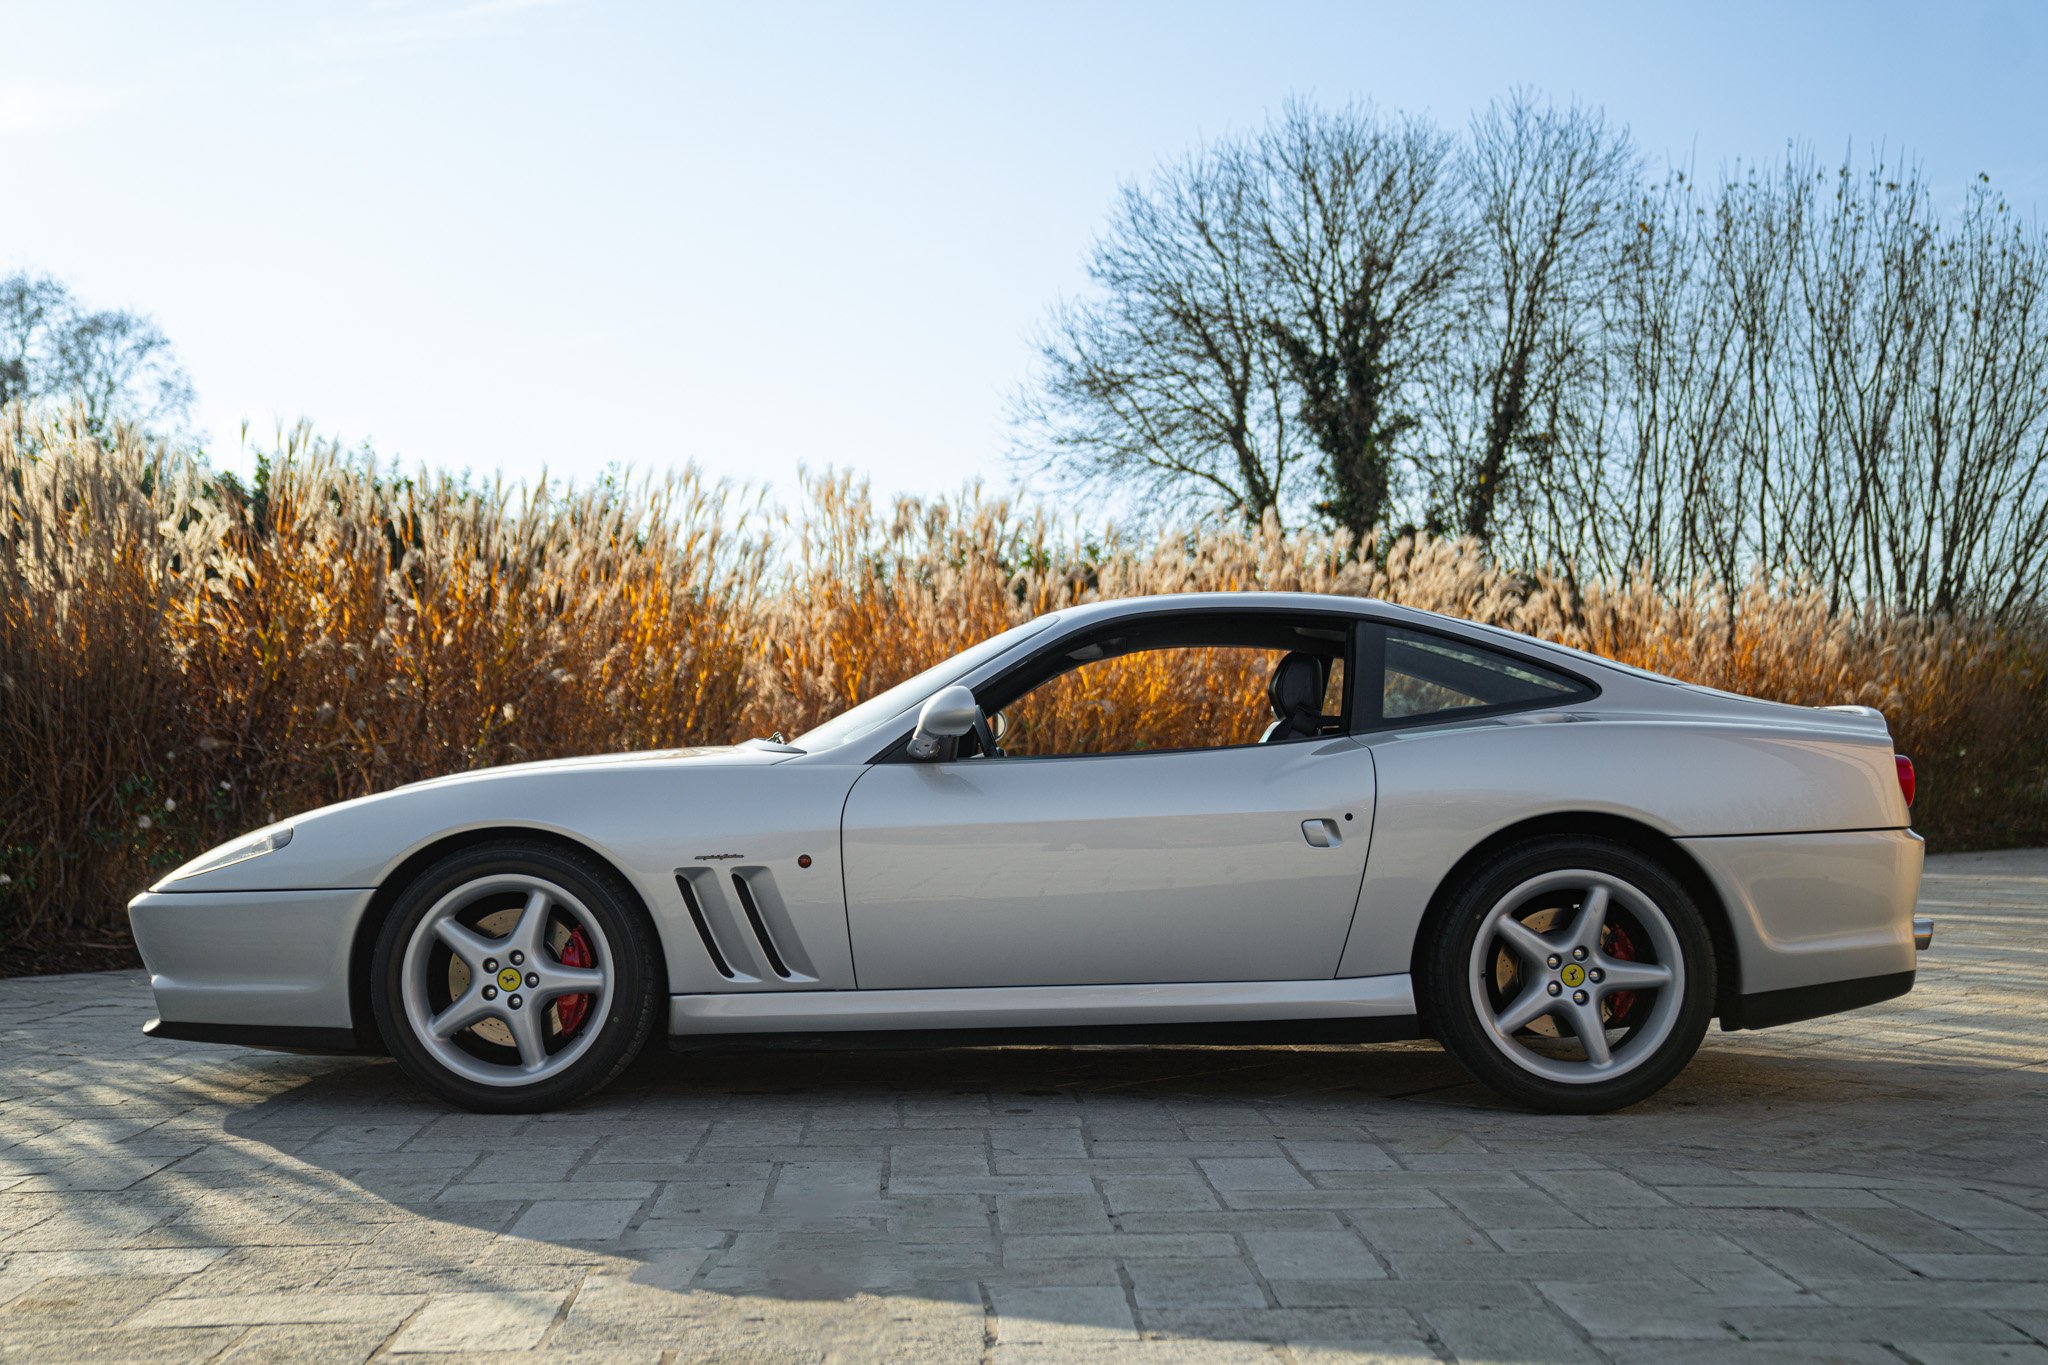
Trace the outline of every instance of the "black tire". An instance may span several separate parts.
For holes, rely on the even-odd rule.
[[[1625,844],[1594,837],[1545,837],[1510,847],[1465,878],[1421,931],[1419,984],[1426,1023],[1448,1051],[1480,1082],[1509,1100],[1544,1112],[1593,1114],[1625,1107],[1654,1094],[1682,1070],[1695,1054],[1713,1013],[1717,971],[1713,942],[1700,909],[1681,883],[1660,863]],[[1660,988],[1646,988],[1621,1004],[1620,1022],[1642,1013],[1658,1025],[1615,1026],[1623,1037],[1612,1045],[1613,1064],[1627,1058],[1626,1068],[1611,1076],[1595,1075],[1590,1050],[1575,1032],[1555,1043],[1536,1034],[1547,1014],[1518,1029],[1500,1030],[1524,991],[1549,991],[1562,1007],[1582,986],[1591,992],[1591,1011],[1613,1010],[1622,998],[1618,987],[1592,985],[1584,965],[1572,981],[1570,951],[1558,967],[1520,957],[1490,930],[1488,948],[1474,952],[1481,928],[1520,889],[1558,882],[1548,896],[1559,904],[1548,912],[1510,908],[1504,914],[1565,927],[1572,874],[1587,872],[1589,885],[1612,885],[1609,894],[1631,954],[1635,937],[1656,932],[1679,956],[1683,980],[1668,1005]],[[1534,1066],[1568,1072],[1571,1058],[1545,1056],[1578,1050],[1585,1079],[1566,1080],[1531,1070]],[[1481,999],[1494,991],[1515,997],[1483,1019]],[[1641,963],[1633,957],[1612,970],[1663,965],[1662,952]],[[1654,913],[1639,914],[1627,891],[1639,893]],[[1563,1036],[1571,1021],[1561,1014],[1550,1026]],[[1513,973],[1504,988],[1496,973]],[[1539,894],[1517,905],[1540,904]],[[1613,1033],[1600,1027],[1600,1041]]]
[[[370,964],[370,995],[377,1024],[392,1054],[409,1077],[438,1098],[480,1113],[523,1113],[559,1108],[588,1096],[614,1080],[637,1057],[657,1023],[665,989],[657,938],[637,897],[612,868],[590,854],[540,842],[504,838],[460,850],[434,863],[403,889],[381,927]],[[586,1017],[577,1031],[581,1055],[565,1060],[559,1070],[531,1082],[483,1083],[456,1073],[438,1059],[416,1032],[406,1009],[403,976],[406,951],[423,919],[447,896],[486,877],[499,876],[540,878],[568,892],[588,914],[609,950],[611,995],[601,1017]],[[582,1032],[595,1030],[595,1038],[582,1042]]]

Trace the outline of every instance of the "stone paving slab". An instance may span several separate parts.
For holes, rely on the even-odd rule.
[[[1242,1049],[1017,1048],[926,1052],[657,1055],[574,1113],[498,1118],[452,1112],[418,1095],[387,1061],[308,1058],[143,1039],[150,1000],[139,972],[0,981],[0,1360],[571,1360],[1336,1362],[1362,1360],[2048,1362],[2048,851],[1931,858],[1921,905],[1940,925],[1912,996],[1845,1016],[1754,1034],[1713,1034],[1689,1071],[1655,1099],[1621,1115],[1568,1119],[1509,1110],[1469,1083],[1435,1045]]]

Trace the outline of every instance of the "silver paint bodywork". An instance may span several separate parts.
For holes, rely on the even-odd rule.
[[[130,902],[130,917],[138,949],[151,970],[151,982],[160,1016],[172,1020],[240,1025],[288,1024],[294,1026],[346,1028],[352,1025],[348,985],[351,940],[373,892],[367,889],[334,890],[216,891],[192,894],[149,892]]]
[[[1408,1012],[1414,938],[1433,897],[1462,859],[1491,837],[1540,817],[1621,819],[1677,842],[1724,910],[1741,992],[1756,993],[1910,971],[1920,858],[1883,718],[1865,708],[1803,709],[1695,688],[1506,632],[1362,599],[1286,594],[1193,594],[1095,604],[1059,613],[1046,628],[955,678],[943,675],[859,741],[808,752],[761,744],[525,764],[446,777],[293,817],[291,842],[275,852],[194,875],[173,874],[131,903],[131,917],[164,1020],[201,1024],[362,1027],[350,1002],[364,936],[400,880],[460,837],[527,830],[575,842],[608,861],[641,896],[662,939],[675,1031],[1005,1027],[1022,1022],[1178,1023]],[[925,696],[955,682],[975,686],[1071,634],[1121,617],[1211,609],[1311,611],[1416,626],[1523,654],[1588,679],[1599,694],[1558,707],[1287,744],[1091,757],[913,763],[874,761],[909,733]]]
[[[1310,979],[1331,977],[1353,918],[1371,825],[1374,780],[1371,756],[1351,739],[1318,742],[1072,758],[871,765],[851,789],[843,825],[847,907],[862,988],[884,989]],[[1301,832],[1304,821],[1327,821],[1355,834],[1318,848]]]

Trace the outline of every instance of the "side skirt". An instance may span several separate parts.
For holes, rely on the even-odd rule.
[[[1774,1027],[1850,1010],[1904,995],[1912,989],[1916,972],[1908,971],[1746,995],[1737,998],[1734,1008],[1721,1016],[1721,1030],[1728,1031]]]
[[[1010,1028],[849,1030],[824,1033],[768,1032],[670,1036],[668,1043],[672,1052],[700,1052],[733,1050],[817,1050],[836,1051],[1034,1046],[1264,1046],[1374,1043],[1413,1040],[1424,1036],[1418,1017],[1411,1015],[1364,1018],[1249,1021],[1234,1023],[1014,1027]]]
[[[765,1035],[928,1034],[962,1046],[969,1037],[990,1041],[1092,1042],[1365,1041],[1418,1036],[1411,978],[1401,974],[1366,978],[1255,982],[1110,984],[1102,985],[865,991],[738,992],[671,996],[670,1034],[693,1045],[714,1039]]]

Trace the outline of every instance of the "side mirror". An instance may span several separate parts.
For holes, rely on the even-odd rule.
[[[921,709],[916,728],[906,749],[911,758],[926,762],[938,758],[944,750],[944,740],[961,736],[972,730],[980,716],[980,710],[971,689],[960,684],[942,690],[930,698]]]

